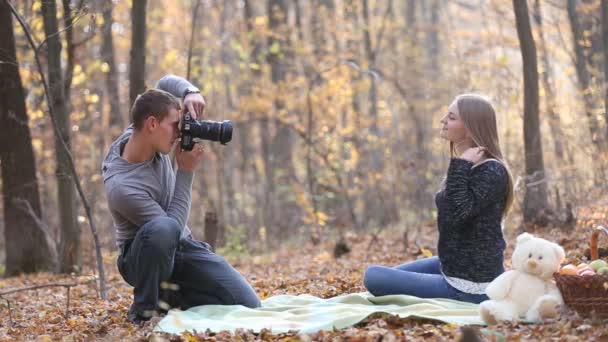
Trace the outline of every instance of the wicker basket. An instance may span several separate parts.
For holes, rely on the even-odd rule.
[[[554,277],[566,305],[577,312],[582,316],[588,317],[591,316],[601,318],[608,318],[608,275],[578,276],[580,275],[566,275],[555,273]],[[600,233],[604,233],[608,236],[608,230],[602,226],[598,226],[593,230],[590,241],[590,246],[591,260],[595,260],[599,258],[598,253],[598,238]]]

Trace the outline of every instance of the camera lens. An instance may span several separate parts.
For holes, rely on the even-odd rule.
[[[225,144],[231,141],[233,128],[231,121],[225,120],[221,122],[217,121],[205,120],[200,121],[192,120],[189,124],[187,132],[193,137],[205,140],[216,141]],[[184,134],[184,128],[181,133]]]
[[[225,120],[220,123],[220,132],[219,141],[221,144],[225,144],[231,141],[232,137],[232,132],[233,128],[230,120]]]

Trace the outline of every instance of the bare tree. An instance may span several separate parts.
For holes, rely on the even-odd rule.
[[[64,77],[64,96],[67,101],[66,105],[68,112],[71,112],[71,104],[70,99],[71,87],[75,62],[75,53],[74,34],[73,27],[74,19],[70,5],[71,1],[69,0],[62,0],[63,10],[64,14],[63,14],[65,34],[67,61]]]
[[[68,107],[64,92],[64,83],[61,64],[61,44],[57,19],[57,9],[55,0],[42,1],[42,11],[44,28],[48,50],[48,75],[51,99],[54,108],[60,134],[56,137],[55,148],[57,161],[56,174],[58,187],[57,198],[59,209],[61,236],[59,251],[60,256],[59,271],[66,273],[77,271],[81,268],[81,252],[80,243],[81,229],[77,221],[76,198],[74,183],[69,167],[70,157],[70,124]],[[62,148],[62,142],[67,146],[68,150]]]
[[[322,56],[327,54],[328,50],[327,44],[329,39],[326,25],[322,18],[328,18],[328,13],[335,11],[335,5],[333,0],[314,0],[311,4],[311,8],[314,9],[310,19],[311,20],[310,24],[312,27],[312,36],[314,47],[313,52],[317,61],[321,60]],[[321,16],[317,11],[324,15]],[[298,9],[300,4],[298,3]]]
[[[376,41],[376,50],[372,46],[372,42],[370,28],[371,25],[369,11],[369,4],[368,0],[362,0],[362,14],[364,22],[362,31],[365,54],[367,61],[368,69],[372,70],[376,67],[377,51],[380,41]],[[377,74],[373,72],[370,72],[370,79],[371,83],[369,93],[369,114],[371,121],[370,133],[375,137],[379,137],[378,118],[378,96],[377,81],[376,83]],[[382,170],[382,159],[379,152],[375,148],[372,152],[372,169],[374,172],[378,172]],[[389,6],[393,3],[390,0]]]
[[[381,138],[380,134],[378,116],[378,87],[379,73],[377,69],[377,58],[379,53],[388,19],[393,7],[393,0],[387,1],[380,28],[376,33],[375,44],[372,40],[369,0],[362,0],[363,38],[363,42],[369,77],[370,81],[369,96],[369,117],[371,122],[369,132],[376,142]],[[385,226],[397,220],[398,214],[396,208],[392,207],[391,201],[386,201],[386,194],[381,182],[375,180],[376,175],[384,171],[384,164],[382,154],[382,148],[377,143],[373,143],[370,150],[371,164],[369,171],[371,172],[371,177],[368,181],[368,192],[376,195],[369,195],[365,197],[365,207],[366,217],[372,217],[378,220],[380,226]]]
[[[194,0],[193,5],[191,21],[191,28],[189,44],[188,52],[187,65],[186,79],[191,79],[191,66],[193,54],[195,38],[195,35],[198,29],[197,24],[197,20],[199,16],[199,9],[201,4],[201,0]]]
[[[147,0],[133,0],[132,10],[131,8],[132,33],[130,57],[130,67],[129,72],[130,86],[129,90],[130,98],[129,107],[133,104],[138,95],[145,91],[145,77],[146,47],[146,14]]]
[[[246,122],[257,113],[249,112],[245,113],[244,123],[237,122],[237,129],[239,133],[237,139],[241,139],[241,184],[254,184],[258,185],[251,191],[256,193],[256,198],[263,203],[267,193],[264,188],[260,173],[255,166],[253,155],[254,147],[250,142],[254,140],[254,126]],[[243,16],[247,30],[247,43],[249,46],[249,54],[252,65],[254,65],[251,78],[243,83],[239,93],[247,97],[252,96],[255,84],[261,77],[260,67],[261,61],[261,52],[264,44],[261,36],[255,32],[254,27],[255,14],[253,5],[251,0],[245,0],[243,8]],[[256,223],[252,226],[259,227],[264,226],[266,214],[263,210],[257,210],[255,219]],[[259,128],[261,132],[267,132],[263,127],[269,127],[266,120],[259,121]],[[248,232],[248,237],[253,238],[259,229],[250,229]],[[261,149],[265,151],[267,142],[261,137]],[[263,157],[265,169],[269,162],[266,155]]]
[[[439,32],[439,16],[442,4],[440,0],[432,0],[427,3],[429,14],[431,27],[429,29],[426,38],[426,47],[429,61],[428,66],[429,72],[433,81],[435,81],[440,73],[439,55],[440,51]]]
[[[524,223],[534,223],[547,209],[547,186],[546,182],[540,131],[539,112],[539,91],[536,49],[530,25],[528,8],[526,0],[513,0],[516,23],[522,58],[524,82],[524,141],[526,178],[524,200]]]
[[[123,128],[125,125],[125,119],[120,108],[120,98],[118,88],[119,79],[116,64],[112,31],[113,19],[113,1],[101,1],[103,21],[102,34],[102,40],[101,56],[103,60],[107,65],[106,80],[106,88],[108,99],[110,106],[110,126],[114,128],[117,127]]]
[[[575,64],[579,88],[582,95],[592,141],[599,151],[603,151],[604,147],[604,141],[603,136],[600,132],[600,124],[594,114],[594,98],[590,90],[591,82],[591,76],[588,69],[587,60],[584,43],[585,39],[584,32],[577,8],[578,1],[574,0],[568,0],[567,8],[572,34],[574,53],[575,51]],[[599,177],[596,173],[596,179]]]
[[[548,121],[553,139],[553,144],[556,156],[561,161],[565,161],[563,144],[564,140],[561,127],[561,122],[559,113],[555,112],[556,105],[555,96],[555,90],[552,83],[552,67],[549,60],[549,55],[545,40],[544,33],[540,0],[535,0],[534,5],[533,17],[538,28],[539,48],[541,52],[541,59],[543,67],[542,80],[543,87],[545,91],[545,105],[548,116]]]
[[[269,196],[266,207],[266,227],[272,228],[271,232],[275,236],[282,237],[288,233],[288,227],[280,227],[281,223],[278,219],[278,204],[281,203],[281,210],[286,218],[290,220],[295,216],[291,206],[288,201],[279,198],[276,189],[276,184],[287,184],[295,175],[292,152],[294,135],[289,126],[282,124],[279,120],[275,120],[276,133],[272,138],[272,142],[268,142],[270,131],[266,122],[262,136],[263,144],[265,149],[264,154],[268,184]],[[271,69],[271,80],[277,89],[283,87],[287,72],[286,56],[290,52],[288,32],[288,0],[267,0],[267,11],[269,19],[269,28],[272,33],[268,39],[268,52],[267,59]],[[279,95],[274,102],[274,111],[279,112],[286,110],[284,101]],[[279,168],[281,172],[274,172]]]
[[[51,238],[47,228],[42,220],[40,200],[36,175],[36,167],[29,127],[23,90],[15,48],[15,41],[10,8],[4,0],[0,4],[0,88],[3,95],[0,98],[0,146],[0,162],[2,178],[4,218],[4,229],[6,253],[6,275],[44,271],[51,271],[56,268],[57,256],[54,242]]]
[[[237,209],[235,204],[233,180],[234,162],[234,154],[220,146],[214,145],[212,150],[217,159],[217,166],[215,170],[215,179],[212,181],[218,186],[216,205],[211,204],[211,207],[218,211],[211,214],[218,216],[220,224],[217,225],[217,237],[219,242],[225,242],[226,232],[224,228],[228,225],[233,225],[235,221],[235,213]],[[224,1],[215,5],[221,14],[218,29],[218,37],[221,37],[220,50],[220,59],[223,64],[227,66],[223,73],[224,98],[226,102],[221,107],[224,111],[229,113],[235,110],[230,72],[233,58],[230,48],[230,32],[226,27],[229,22],[229,17],[233,11],[233,1]],[[223,113],[218,113],[223,117],[225,117]]]
[[[608,116],[608,0],[601,0],[601,6],[602,20],[601,18],[602,26],[603,49],[604,71],[604,113],[607,118]],[[608,121],[607,119],[606,134],[606,138],[608,142]]]

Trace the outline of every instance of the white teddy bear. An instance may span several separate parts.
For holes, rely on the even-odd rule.
[[[565,257],[564,249],[557,244],[524,232],[517,237],[517,243],[512,256],[512,270],[505,272],[490,283],[486,289],[486,293],[490,299],[481,303],[480,308],[480,315],[487,324],[495,324],[502,321],[514,321],[521,317],[533,322],[556,317],[559,313],[559,307],[564,303],[559,291],[552,278],[553,273],[558,271],[561,263]]]

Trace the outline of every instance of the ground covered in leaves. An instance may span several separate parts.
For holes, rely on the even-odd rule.
[[[426,320],[404,319],[384,314],[374,315],[354,327],[337,331],[302,334],[297,333],[273,334],[267,331],[257,334],[248,331],[226,332],[185,333],[181,336],[152,333],[154,322],[139,326],[133,325],[126,320],[126,313],[131,302],[132,290],[120,277],[115,266],[115,254],[106,253],[105,261],[109,301],[99,300],[98,290],[90,276],[62,276],[50,274],[36,274],[0,280],[0,287],[3,291],[35,285],[66,283],[79,283],[69,290],[69,307],[66,287],[51,287],[19,292],[2,296],[0,303],[0,340],[37,340],[42,341],[61,340],[92,341],[152,340],[156,341],[241,340],[326,341],[341,340],[460,340],[475,341],[477,337],[489,341],[534,340],[585,341],[608,340],[607,320],[582,319],[574,312],[567,310],[559,321],[536,325],[505,324],[492,327],[463,327]],[[367,266],[373,264],[393,265],[435,254],[436,234],[433,221],[416,228],[418,234],[409,234],[408,244],[405,243],[403,229],[388,230],[374,235],[347,233],[345,238],[352,251],[336,259],[333,250],[334,244],[330,241],[314,246],[310,243],[286,244],[276,252],[238,258],[230,260],[253,285],[261,298],[282,294],[310,294],[326,298],[342,294],[365,291],[362,285],[362,275]],[[591,226],[605,222],[608,207],[603,205],[579,209],[577,227],[572,230],[553,228],[539,230],[535,233],[559,243],[567,250],[567,261],[580,261],[587,249]],[[514,241],[515,231],[507,233],[509,242]],[[512,251],[511,243],[506,255],[508,260]]]

